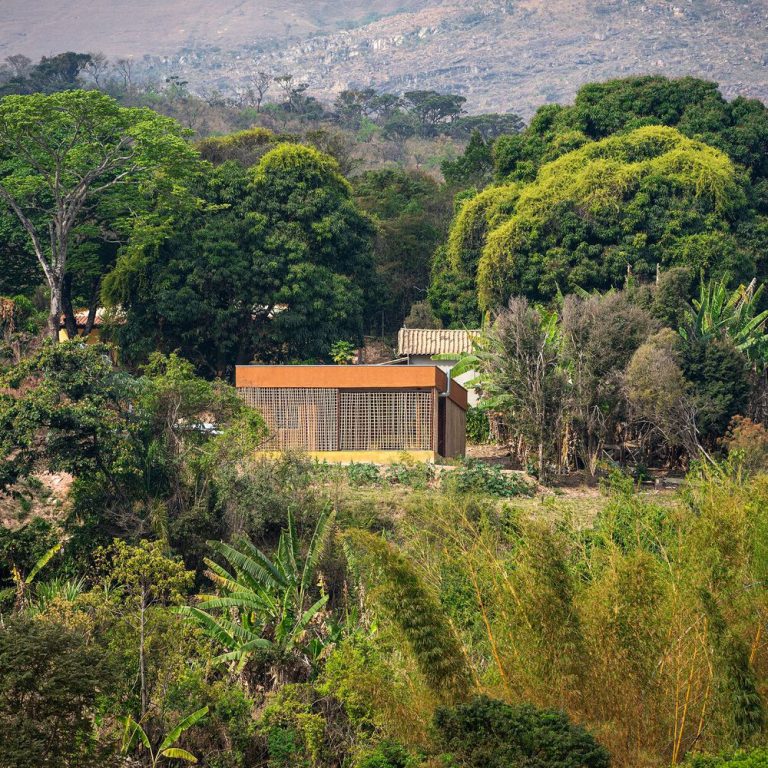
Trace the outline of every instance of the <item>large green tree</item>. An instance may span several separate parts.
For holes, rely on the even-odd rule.
[[[0,765],[4,768],[81,768],[105,765],[109,758],[96,742],[94,722],[99,695],[108,688],[111,676],[104,654],[93,644],[89,645],[83,636],[55,623],[18,617],[0,626]]]
[[[580,144],[605,138],[613,134],[652,124],[674,127],[690,138],[699,139],[726,152],[733,160],[751,171],[755,181],[768,177],[768,109],[759,101],[739,97],[729,102],[720,93],[716,83],[689,77],[671,79],[661,76],[640,76],[587,84],[580,89],[572,106],[547,105],[540,108],[525,131],[518,135],[508,135],[499,139],[494,147],[497,178],[501,180],[514,179],[530,179],[538,167]]]
[[[547,300],[577,288],[602,289],[623,284],[628,273],[651,279],[659,267],[686,266],[718,275],[727,272],[736,277],[751,277],[759,267],[765,238],[752,241],[747,230],[756,222],[744,176],[723,152],[685,137],[673,128],[650,126],[587,144],[541,167],[534,181],[519,188],[519,184],[486,190],[476,204],[465,203],[466,214],[458,216],[449,243],[458,243],[454,250],[455,268],[471,274],[477,264],[478,293],[481,305],[489,309],[503,305],[511,295],[523,294],[535,300]]]
[[[195,188],[203,203],[198,211],[190,211],[160,245],[127,251],[105,283],[105,297],[124,308],[127,322],[118,335],[129,358],[140,360],[153,348],[171,351],[178,348],[207,375],[226,375],[236,363],[322,358],[336,339],[357,339],[362,334],[364,313],[373,279],[372,241],[375,225],[354,203],[351,188],[332,158],[304,145],[284,144],[267,153],[254,168],[247,170],[234,163],[225,163],[200,177]]]
[[[179,185],[184,172],[196,159],[195,153],[185,140],[181,128],[176,122],[147,109],[122,108],[111,98],[99,92],[74,90],[46,95],[7,96],[0,103],[0,203],[15,214],[44,273],[50,292],[49,332],[52,338],[57,339],[63,307],[64,286],[76,230],[91,219],[97,207],[108,208],[113,219],[135,219],[143,198],[149,199],[163,189],[168,193]]]
[[[447,190],[425,174],[396,169],[365,172],[355,180],[355,195],[360,206],[375,218],[378,230],[374,246],[375,269],[378,282],[378,314],[367,330],[397,331],[414,303],[424,298],[429,284],[432,255],[447,231],[451,205]]]

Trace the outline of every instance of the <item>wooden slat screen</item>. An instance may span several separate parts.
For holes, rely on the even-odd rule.
[[[248,405],[260,411],[270,431],[271,437],[268,447],[278,450],[301,449],[313,451],[360,450],[432,450],[433,430],[433,396],[430,390],[384,391],[340,390],[328,388],[275,388],[241,387],[238,391]]]

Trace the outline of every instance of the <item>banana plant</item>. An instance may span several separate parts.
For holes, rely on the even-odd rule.
[[[61,549],[64,544],[63,540],[56,544],[43,554],[36,562],[28,574],[24,576],[18,567],[13,565],[11,569],[11,574],[14,582],[14,586],[0,591],[0,601],[7,599],[12,595],[15,595],[15,610],[20,611],[27,607],[29,603],[28,595],[32,584],[39,573],[48,563]]]
[[[189,763],[198,763],[197,758],[187,750],[173,746],[183,734],[207,715],[209,710],[208,706],[204,706],[179,722],[163,739],[157,747],[153,748],[150,740],[142,724],[129,715],[123,719],[123,734],[121,748],[121,753],[126,756],[139,743],[149,754],[151,768],[156,768],[163,759],[176,759],[185,761]]]
[[[209,542],[209,546],[228,563],[230,570],[210,559],[206,559],[207,575],[218,588],[217,595],[200,594],[198,606],[183,606],[179,610],[222,646],[226,651],[215,659],[216,663],[234,662],[236,671],[241,672],[251,655],[259,649],[270,651],[283,660],[292,655],[308,662],[316,656],[322,646],[308,631],[327,603],[328,596],[323,594],[314,602],[311,596],[316,580],[317,566],[331,527],[333,515],[326,510],[320,515],[306,554],[302,559],[293,513],[288,511],[287,529],[282,531],[275,556],[272,560],[247,540],[240,541],[238,548],[224,542]]]
[[[686,325],[680,329],[680,335],[687,340],[692,337],[697,337],[705,340],[724,335],[729,337],[735,346],[753,361],[764,360],[768,357],[768,336],[766,332],[766,323],[768,319],[768,310],[757,312],[764,285],[758,285],[754,279],[747,285],[741,285],[732,291],[727,287],[728,277],[724,276],[719,280],[701,281],[699,298],[693,300]]]

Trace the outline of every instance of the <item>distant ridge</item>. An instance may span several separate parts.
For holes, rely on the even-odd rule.
[[[768,100],[768,2],[764,0],[508,0],[481,0],[471,3],[446,0],[354,0],[336,3],[314,0],[138,0],[125,2],[110,0],[3,0],[3,20],[0,24],[0,57],[19,52],[32,57],[68,50],[101,50],[111,57],[130,56],[140,61],[144,73],[160,78],[177,73],[196,87],[230,91],[245,86],[256,71],[289,72],[309,83],[312,94],[329,98],[343,88],[373,85],[392,91],[427,88],[461,93],[468,98],[467,109],[472,112],[513,109],[529,116],[540,103],[570,100],[582,83],[632,74],[660,73],[672,76],[692,75],[718,81],[727,96],[744,95]]]

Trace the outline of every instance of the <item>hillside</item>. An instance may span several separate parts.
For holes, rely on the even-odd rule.
[[[682,0],[677,4],[659,0],[484,0],[473,5],[447,0],[379,0],[373,4],[355,0],[341,4],[268,0],[258,4],[244,0],[169,0],[161,4],[140,0],[128,5],[111,0],[94,9],[88,0],[73,0],[64,6],[52,0],[5,0],[5,21],[0,30],[0,57],[21,51],[30,57],[65,50],[102,50],[110,56],[130,56],[141,61],[145,73],[161,79],[173,73],[185,77],[200,90],[215,88],[226,92],[246,87],[254,72],[290,73],[307,82],[315,95],[329,97],[343,88],[373,85],[393,92],[424,87],[467,95],[469,112],[514,109],[528,116],[541,102],[569,100],[582,83],[638,73],[691,74],[720,82],[726,95],[768,98],[768,18],[765,0]]]

